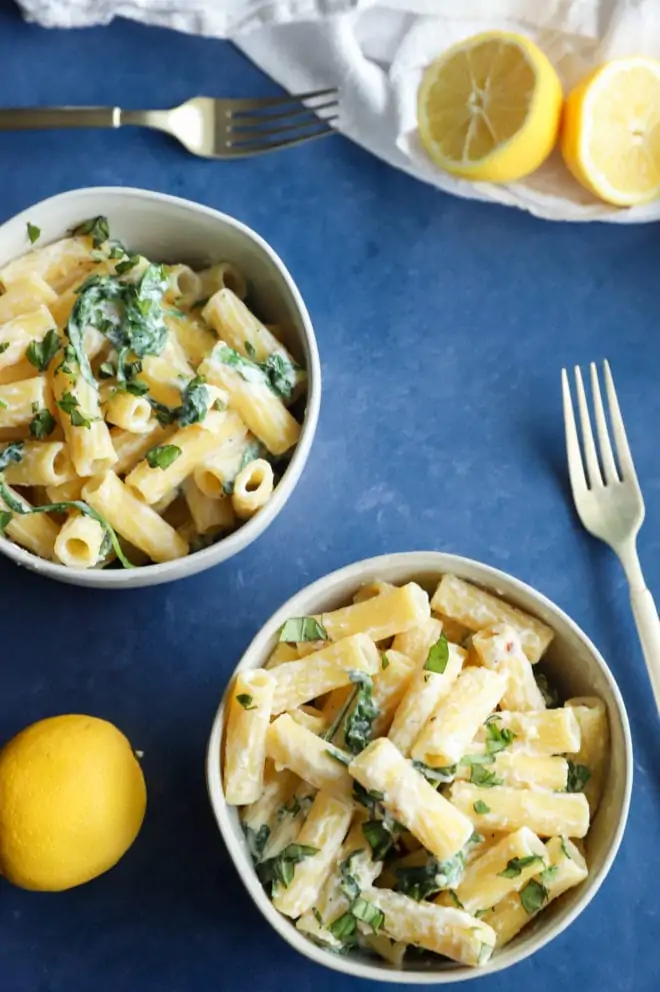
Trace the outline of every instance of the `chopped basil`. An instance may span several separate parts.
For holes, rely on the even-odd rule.
[[[482,765],[478,764],[472,764],[470,772],[470,782],[478,786],[489,788],[502,784],[503,780],[495,775],[495,772],[487,769]]]
[[[125,556],[114,530],[104,517],[97,511],[86,503],[80,500],[62,501],[55,503],[38,506],[27,506],[13,497],[0,476],[0,496],[9,509],[21,515],[29,515],[35,513],[61,513],[71,509],[77,509],[81,513],[97,521],[104,529],[114,551],[123,567],[127,569],[133,569],[133,565]],[[0,472],[3,467],[2,463],[2,455],[7,455],[7,448],[0,456]]]
[[[212,409],[215,411],[222,412],[227,409],[227,405],[224,401],[219,398],[216,398],[212,405]]]
[[[591,773],[585,765],[575,763],[568,758],[568,773],[566,791],[570,793],[576,793],[584,791],[585,786],[591,777]]]
[[[41,230],[38,226],[34,225],[29,221],[27,224],[27,236],[31,244],[34,244],[39,238],[41,234]]]
[[[333,722],[327,730],[320,736],[331,743],[339,728],[343,723],[345,717],[352,705],[357,695],[358,690],[357,686],[350,694],[337,714]]]
[[[154,447],[147,452],[145,457],[150,468],[165,470],[182,455],[182,450],[177,445],[167,444]]]
[[[350,903],[359,896],[361,891],[359,881],[353,870],[353,860],[361,853],[361,849],[357,849],[350,854],[339,866],[341,879],[340,887],[342,892]]]
[[[381,652],[381,669],[384,670],[391,664],[385,652]]]
[[[337,749],[327,749],[326,752],[333,760],[347,767],[350,763],[350,757],[346,755]]]
[[[145,396],[148,392],[148,384],[141,380],[133,380],[123,384],[123,390],[133,395],[139,397]]]
[[[285,803],[278,808],[276,816],[277,821],[280,822],[285,816],[289,815],[294,818],[307,811],[313,800],[312,794],[303,795],[293,794],[289,804]]]
[[[90,429],[92,420],[84,415],[79,408],[79,402],[71,392],[68,391],[63,394],[61,399],[56,402],[57,406],[69,415],[72,426]]]
[[[4,535],[5,530],[9,523],[11,522],[13,515],[10,511],[0,510],[0,535]]]
[[[486,749],[489,754],[494,754],[508,747],[516,739],[516,734],[508,728],[501,728],[495,720],[489,720],[486,724]]]
[[[32,365],[42,372],[46,371],[52,359],[60,348],[61,344],[59,336],[55,329],[50,329],[46,334],[42,341],[31,341],[26,350],[26,357]]]
[[[530,879],[519,893],[521,902],[528,915],[532,915],[539,911],[548,899],[548,891],[544,885],[535,879]]]
[[[0,409],[8,409],[8,405],[4,400],[0,399]]]
[[[295,385],[296,369],[288,358],[281,354],[270,354],[260,366],[266,375],[271,390],[284,401],[290,399]]]
[[[465,869],[465,858],[463,853],[459,851],[455,856],[442,862],[432,857],[427,860],[426,865],[395,869],[396,880],[395,890],[404,893],[416,901],[428,898],[438,892],[447,889],[453,889],[459,884]]]
[[[458,897],[453,889],[449,889],[448,894],[451,900],[454,904],[456,908],[464,910],[464,906]]]
[[[328,636],[324,627],[313,617],[303,617],[299,618],[292,618],[286,621],[283,626],[279,638],[280,642],[293,643],[321,640],[328,640]]]
[[[489,806],[482,800],[477,800],[473,805],[473,809],[477,814],[482,815],[489,813],[491,810]]]
[[[51,435],[56,426],[56,421],[48,409],[44,408],[36,412],[29,425],[29,431],[31,436],[39,440],[42,440]]]
[[[268,886],[278,883],[287,889],[294,877],[295,865],[307,858],[316,855],[320,850],[316,847],[292,843],[287,846],[278,856],[262,863],[257,870],[263,885]]]
[[[312,913],[317,923],[320,927],[324,927],[323,919],[318,909],[314,906],[312,909]]]
[[[211,359],[235,369],[244,381],[264,384],[281,399],[286,400],[290,398],[295,384],[295,367],[285,356],[277,354],[270,355],[262,364],[252,360],[221,342],[214,348]]]
[[[74,236],[81,236],[88,235],[92,237],[94,246],[96,249],[109,239],[109,226],[107,218],[103,216],[97,216],[86,221],[71,231]]]
[[[449,648],[447,639],[445,635],[441,634],[439,639],[430,648],[424,665],[424,669],[441,675],[445,672],[449,657]]]
[[[255,863],[262,862],[263,854],[271,834],[270,827],[266,824],[262,824],[257,831],[249,827],[245,828],[247,844],[252,858]]]
[[[20,463],[24,454],[24,441],[10,442],[0,453],[0,473],[12,463]]]
[[[367,790],[358,782],[354,780],[353,787],[353,799],[362,805],[374,816],[378,812],[380,803],[384,800],[384,793],[374,790]]]
[[[126,273],[135,267],[140,261],[140,255],[132,254],[116,265],[115,270],[116,274],[120,276]]]
[[[551,686],[546,675],[544,673],[536,671],[536,666],[534,666],[534,676],[538,687],[544,699],[547,708],[555,708],[559,706],[559,695],[555,688]]]
[[[257,355],[256,350],[251,342],[246,339],[244,343],[247,356],[253,361],[257,361]]]
[[[486,753],[482,754],[467,754],[462,757],[460,761],[460,764],[468,766],[493,764],[495,760],[494,755]]]
[[[456,773],[457,765],[434,767],[429,766],[422,762],[414,759],[412,763],[414,769],[424,776],[428,782],[436,787],[444,783],[452,781]]]
[[[562,851],[566,858],[570,860],[573,860],[566,843],[566,839],[563,835],[560,838],[560,843]]]
[[[483,908],[474,912],[475,919],[481,919],[494,909],[493,905],[490,907]]]
[[[357,921],[350,911],[343,914],[330,924],[328,929],[334,938],[344,945],[348,942],[350,947],[354,945],[357,931]]]
[[[351,906],[351,913],[355,918],[371,927],[374,933],[381,929],[385,921],[384,913],[377,907],[373,904],[360,897],[358,897]]]
[[[353,708],[346,721],[344,736],[346,747],[354,754],[358,754],[366,747],[370,740],[374,721],[381,712],[373,700],[373,681],[370,675],[357,671],[350,671],[350,681],[358,686]]]
[[[167,286],[162,265],[148,265],[140,280],[134,283],[121,282],[117,277],[93,275],[83,283],[65,330],[83,376],[92,384],[93,378],[83,344],[84,327],[93,326],[110,340],[119,353],[118,372],[122,368],[126,356],[132,351],[139,359],[149,354],[156,355],[161,353],[166,343],[168,331],[164,322],[161,304],[163,294]]]
[[[4,353],[10,346],[10,342],[4,342],[0,343],[0,354]]]
[[[539,879],[544,885],[552,881],[558,873],[559,869],[557,865],[552,865],[539,874]]]
[[[99,367],[99,378],[104,379],[108,379],[116,377],[116,369],[114,365],[110,362],[103,362]]]
[[[363,824],[362,829],[364,835],[370,846],[374,860],[378,861],[382,861],[393,845],[394,839],[391,832],[386,826],[384,820],[371,820]]]
[[[235,697],[238,703],[247,711],[257,709],[257,705],[253,703],[253,697],[249,694],[243,693],[239,694]]]
[[[475,830],[468,839],[467,845],[473,845],[483,843],[485,838],[479,832]]]
[[[175,422],[178,410],[178,408],[171,408],[149,396],[148,399],[151,406],[154,411],[156,418],[161,426],[168,426]]]
[[[522,870],[538,862],[544,863],[543,857],[539,855],[532,855],[520,858],[516,857],[509,860],[505,869],[497,874],[501,877],[508,879],[515,878],[521,874]]]
[[[196,376],[187,383],[182,393],[182,403],[177,413],[178,426],[185,427],[203,421],[207,414],[211,401],[211,395],[207,387],[203,376]]]

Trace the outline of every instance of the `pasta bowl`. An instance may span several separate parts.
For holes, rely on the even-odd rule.
[[[210,801],[222,838],[249,894],[264,918],[294,949],[321,965],[353,976],[379,981],[415,984],[448,984],[498,972],[528,958],[562,933],[588,905],[604,881],[616,855],[627,821],[632,782],[632,746],[628,720],[621,694],[601,654],[575,622],[545,596],[510,575],[470,559],[439,552],[409,552],[364,560],[328,575],[299,592],[278,610],[257,634],[240,661],[216,713],[207,748],[206,771]],[[541,662],[543,672],[565,701],[574,697],[598,697],[603,701],[609,722],[610,746],[608,761],[602,767],[603,795],[583,844],[589,871],[580,883],[554,899],[504,946],[497,947],[487,963],[474,968],[433,955],[407,954],[401,963],[391,964],[358,947],[341,955],[311,940],[273,906],[259,879],[236,806],[229,805],[225,798],[223,779],[224,748],[230,709],[233,715],[236,700],[241,701],[234,686],[253,678],[255,696],[242,696],[241,707],[257,708],[259,689],[254,670],[264,667],[277,645],[284,624],[292,618],[326,618],[329,613],[349,604],[359,590],[373,583],[416,583],[432,594],[442,576],[449,574],[481,588],[541,622],[539,629],[553,628],[554,638]],[[369,748],[350,764],[351,769],[361,763]],[[280,720],[290,721],[286,713]]]
[[[0,551],[19,565],[58,581],[107,589],[154,585],[192,575],[227,560],[258,538],[277,516],[293,492],[309,456],[319,414],[321,387],[320,362],[312,323],[297,286],[276,251],[245,224],[214,209],[179,198],[140,189],[104,187],[73,190],[38,203],[0,226],[0,268],[25,255],[36,232],[36,249],[62,239],[83,222],[100,215],[108,218],[110,237],[121,243],[131,255],[125,263],[129,268],[140,255],[156,263],[183,263],[197,270],[222,262],[231,262],[248,282],[248,303],[255,306],[262,321],[278,326],[279,343],[307,373],[307,390],[304,411],[301,398],[295,408],[298,423],[284,410],[299,434],[294,450],[269,501],[240,527],[209,546],[181,557],[129,569],[73,568],[33,554],[0,534]],[[94,477],[94,493],[99,500],[104,492]],[[76,469],[81,478],[95,473]],[[208,421],[224,414],[211,412]],[[229,413],[236,417],[232,401]],[[271,474],[269,463],[260,461]]]

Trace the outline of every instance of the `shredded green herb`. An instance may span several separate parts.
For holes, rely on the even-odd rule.
[[[519,893],[521,902],[528,915],[532,915],[539,911],[548,899],[548,891],[544,885],[535,879],[530,879]]]
[[[326,631],[322,624],[317,621],[314,617],[303,617],[299,618],[292,618],[286,621],[283,626],[279,638],[280,642],[293,643],[321,640],[327,640],[328,636]]]
[[[48,409],[44,408],[36,411],[29,425],[30,435],[38,440],[43,440],[48,437],[52,433],[56,426],[56,421]]]
[[[428,898],[438,892],[447,889],[453,889],[459,884],[465,869],[465,858],[463,852],[458,852],[455,856],[442,862],[434,858],[429,858],[425,865],[399,868],[395,869],[396,881],[395,890],[403,893],[417,901]]]
[[[449,647],[447,639],[445,635],[441,634],[439,639],[430,648],[428,654],[427,659],[424,665],[424,669],[441,675],[445,672],[449,657]]]
[[[509,879],[518,877],[524,869],[538,862],[544,864],[544,857],[537,855],[531,855],[520,858],[516,857],[509,860],[505,869],[497,874],[501,877]]]
[[[55,329],[50,329],[41,341],[31,341],[26,350],[26,357],[30,363],[40,371],[45,373],[51,361],[61,346],[59,335]]]
[[[585,765],[575,763],[568,759],[568,771],[566,792],[575,793],[583,792],[586,785],[591,777],[591,773]]]
[[[320,850],[316,847],[291,843],[279,855],[262,863],[257,870],[262,882],[265,886],[279,884],[286,888],[290,885],[293,879],[296,865],[305,859],[316,855]]]
[[[266,824],[262,824],[257,831],[249,827],[245,828],[247,843],[252,858],[255,863],[261,862],[267,844],[271,833],[269,826]]]
[[[27,236],[31,244],[34,244],[39,238],[41,234],[41,230],[38,226],[34,225],[29,221],[27,224]]]
[[[154,447],[147,452],[145,457],[150,468],[155,469],[165,470],[177,460],[182,453],[181,448],[175,445],[169,444]]]

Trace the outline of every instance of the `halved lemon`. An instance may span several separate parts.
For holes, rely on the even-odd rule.
[[[536,169],[552,151],[557,139],[563,99],[561,85],[554,68],[541,50],[526,37],[506,32],[489,32],[474,36],[449,49],[426,69],[418,93],[418,123],[422,142],[433,161],[451,173],[468,179],[495,182],[507,182],[522,178]]]
[[[584,79],[567,98],[561,137],[561,151],[567,166],[580,183],[607,202],[618,205],[627,206],[648,201],[660,195],[660,61],[644,57],[632,57],[605,63]]]

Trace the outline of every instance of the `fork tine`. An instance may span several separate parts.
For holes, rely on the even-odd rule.
[[[262,154],[290,147],[309,141],[340,133],[334,129],[327,127],[322,127],[315,131],[309,131],[301,136],[279,141],[271,141],[259,144],[253,141],[249,142],[243,141],[229,146],[230,157],[238,158]]]
[[[233,147],[263,138],[275,137],[279,135],[289,134],[293,137],[298,136],[303,136],[306,131],[313,127],[317,127],[321,122],[315,118],[308,120],[279,126],[272,128],[266,127],[234,128],[233,126],[229,128],[230,140]],[[323,119],[322,123],[327,126],[338,120],[338,115]]]
[[[597,433],[603,470],[606,482],[611,484],[619,481],[602,400],[596,364],[592,362],[590,368],[591,387],[594,406]]]
[[[340,105],[336,99],[311,107],[302,105],[298,108],[275,113],[242,113],[238,115],[232,113],[230,117],[230,126],[232,130],[236,130],[233,121],[243,129],[251,128],[283,119],[295,120],[296,118],[315,115],[317,112],[336,108]],[[324,121],[327,118],[319,118]]]
[[[606,359],[603,364],[606,389],[618,460],[620,467],[622,480],[629,480],[638,485],[637,477],[621,413],[609,364]]]
[[[590,416],[580,367],[575,365],[575,373],[576,387],[584,452],[586,461],[590,489],[603,485],[597,453],[593,435]]]
[[[247,113],[271,107],[283,107],[290,103],[299,104],[305,101],[327,96],[337,96],[339,92],[336,86],[300,94],[289,94],[279,97],[268,97],[243,100],[239,99],[231,101],[234,109],[231,113]]]
[[[569,476],[574,496],[587,490],[586,478],[581,454],[573,408],[568,377],[566,369],[562,369],[561,377],[567,454],[569,470]]]

